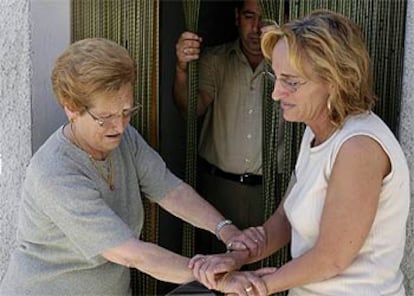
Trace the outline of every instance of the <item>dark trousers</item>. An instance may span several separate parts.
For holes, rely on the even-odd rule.
[[[208,296],[223,295],[223,294],[217,291],[212,291],[203,286],[201,283],[195,282],[191,282],[189,283],[180,285],[172,291],[165,295],[168,296],[172,295],[189,296]]]
[[[255,185],[248,185],[216,176],[204,171],[199,171],[197,182],[198,193],[216,208],[225,218],[233,221],[233,224],[242,230],[251,226],[258,226],[264,224],[264,207],[263,190],[261,184]],[[215,235],[205,231],[197,229],[195,236],[195,250],[197,254],[201,254],[222,253],[226,251],[224,243],[218,240]],[[257,269],[260,265],[254,264],[251,269]]]

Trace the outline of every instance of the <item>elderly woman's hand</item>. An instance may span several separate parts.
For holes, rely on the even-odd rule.
[[[229,253],[223,253],[225,254],[203,255],[197,255],[192,258],[189,263],[189,268],[193,269],[193,274],[196,279],[210,289],[217,289],[217,283],[216,281],[218,276],[231,271],[237,270],[241,267],[241,263],[239,263],[235,254]]]

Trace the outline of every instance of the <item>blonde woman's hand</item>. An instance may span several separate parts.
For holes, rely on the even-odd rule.
[[[221,277],[218,282],[217,290],[227,294],[233,294],[245,296],[251,296],[253,295],[264,296],[268,294],[268,290],[265,282],[261,277],[268,274],[275,272],[277,268],[264,268],[256,271],[232,272],[226,274]]]
[[[224,240],[225,243],[228,251],[249,251],[249,257],[255,258],[262,255],[264,251],[266,246],[267,236],[265,230],[263,226],[258,226],[256,227],[250,227],[242,231],[240,231],[229,236]]]

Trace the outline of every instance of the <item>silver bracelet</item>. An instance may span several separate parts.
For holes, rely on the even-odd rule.
[[[217,224],[215,228],[215,234],[217,238],[217,239],[221,241],[220,232],[224,226],[228,225],[233,224],[231,220],[226,219],[224,220],[223,220],[218,223]]]

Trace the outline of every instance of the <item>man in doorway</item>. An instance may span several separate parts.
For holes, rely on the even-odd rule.
[[[184,114],[187,109],[187,67],[189,62],[199,59],[199,93],[197,115],[204,115],[199,144],[199,171],[197,183],[200,194],[210,202],[238,227],[243,228],[262,224],[264,217],[264,205],[262,193],[262,123],[263,73],[265,64],[260,46],[260,41],[262,22],[260,9],[256,0],[237,1],[235,9],[235,21],[238,28],[239,37],[236,41],[208,48],[200,55],[201,37],[194,33],[188,32],[182,33],[176,45],[177,60],[174,87],[175,101]],[[208,233],[196,233],[196,252],[203,253],[220,252],[224,250],[225,246]]]

